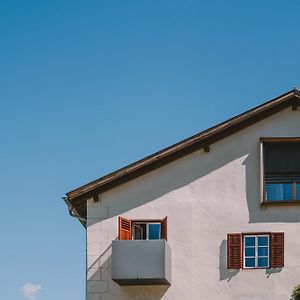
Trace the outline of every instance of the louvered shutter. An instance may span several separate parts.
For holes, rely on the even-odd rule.
[[[242,266],[242,234],[238,233],[234,233],[236,234],[228,234],[227,237],[227,268],[230,269],[240,269]]]
[[[163,239],[167,240],[167,217],[165,217],[161,222],[161,239]]]
[[[284,267],[284,233],[282,232],[276,232],[278,233],[272,232],[274,233],[270,233],[270,268],[280,268]]]
[[[131,240],[132,238],[132,231],[131,220],[126,219],[122,217],[119,217],[119,240]]]

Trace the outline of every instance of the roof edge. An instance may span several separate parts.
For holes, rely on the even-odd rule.
[[[78,203],[89,198],[94,194],[105,191],[157,168],[188,154],[200,149],[232,134],[292,105],[300,106],[300,91],[295,88],[287,92],[270,100],[247,111],[231,118],[212,127],[174,144],[155,153],[117,170],[91,182],[81,186],[67,193],[68,200],[73,202],[74,207]]]

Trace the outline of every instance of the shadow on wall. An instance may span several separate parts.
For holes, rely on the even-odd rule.
[[[102,204],[107,211],[109,218],[121,215],[135,208],[142,206],[155,200],[164,195],[167,195],[165,200],[170,202],[168,209],[182,209],[185,205],[184,201],[180,202],[172,202],[171,196],[168,198],[168,194],[206,176],[211,173],[224,166],[245,156],[243,163],[245,175],[246,194],[244,206],[248,208],[249,218],[249,223],[278,222],[300,222],[300,207],[285,207],[284,210],[280,207],[261,207],[260,204],[259,180],[260,176],[259,171],[259,140],[253,142],[246,135],[237,137],[232,141],[225,140],[211,147],[211,152],[205,153],[201,150],[194,153],[177,161],[113,189],[104,194]],[[111,276],[110,271],[111,251],[109,246],[91,267],[89,278],[89,283],[88,292],[93,293],[97,293],[97,287],[103,280],[107,286],[107,290],[117,294],[114,294],[115,299],[122,299],[122,294],[125,299],[144,300],[160,300],[168,290],[169,286],[120,286],[110,280]],[[226,265],[227,257],[226,240],[223,240],[219,247],[219,280],[227,280],[228,282],[239,273],[239,270],[228,270]],[[268,269],[266,272],[267,277],[280,271]],[[109,210],[105,202],[109,199]],[[93,220],[89,219],[89,226],[93,224]],[[199,196],[199,203],[205,200]],[[100,222],[96,215],[94,222]],[[238,148],[236,144],[237,139],[240,142]],[[233,182],[228,182],[229,186]],[[178,236],[178,241],[181,241]]]
[[[130,210],[146,204],[155,200],[164,195],[188,185],[215,171],[231,162],[248,154],[245,150],[241,148],[236,151],[232,151],[232,148],[227,146],[227,145],[221,147],[217,146],[213,147],[213,145],[210,153],[203,153],[203,150],[197,151],[188,156],[162,167],[132,181],[128,182],[124,185],[119,186],[108,192],[111,193],[109,199],[109,217],[118,216]],[[151,176],[147,180],[145,176]]]
[[[233,277],[238,274],[239,270],[238,269],[232,270],[227,269],[227,241],[225,240],[223,240],[220,245],[219,250],[219,279],[220,281],[225,280],[227,280],[228,283],[232,278]]]
[[[169,287],[169,286],[164,285],[160,286],[156,286],[134,286],[134,288],[129,286],[124,286],[122,289],[123,294],[128,298],[125,299],[140,300],[157,300],[162,299],[164,295],[167,291]]]
[[[161,300],[169,288],[169,285],[142,286],[120,286],[116,283],[110,279],[111,275],[110,261],[111,257],[109,257],[108,260],[104,261],[100,268],[95,269],[95,273],[89,277],[88,282],[88,294],[92,294],[99,293],[108,295],[113,298],[108,299],[121,299],[144,300]],[[102,289],[104,285],[107,289]],[[101,287],[101,293],[99,290]],[[102,275],[105,274],[105,277]]]
[[[192,183],[223,167],[228,164],[241,158],[246,157],[242,164],[245,170],[246,199],[245,204],[248,208],[249,216],[249,223],[266,222],[300,222],[300,206],[294,207],[285,207],[284,210],[280,207],[260,206],[260,193],[259,140],[247,139],[246,135],[240,134],[232,141],[224,140],[219,144],[212,145],[210,153],[203,153],[202,149],[176,161],[126,183],[113,189],[103,194],[104,204],[108,196],[109,198],[109,217],[118,216],[133,209],[155,200],[162,196]],[[238,139],[240,143],[239,147],[235,147]],[[232,182],[228,182],[228,186],[232,185]],[[199,201],[203,200],[200,197]]]
[[[220,245],[219,250],[219,279],[220,281],[225,280],[228,282],[235,276],[239,273],[240,269],[227,269],[227,240],[223,240]],[[268,279],[272,274],[276,274],[281,272],[282,268],[272,268],[268,269],[264,269]]]
[[[107,268],[110,267],[110,262],[111,254],[112,244],[110,244],[101,254],[88,268],[88,272],[94,269],[95,268],[99,268],[99,266]],[[101,280],[99,279],[93,279],[96,280]],[[117,240],[117,238],[114,239]]]
[[[282,270],[282,268],[269,268],[271,269],[266,269],[266,274],[268,279],[272,274],[276,274],[281,272]]]

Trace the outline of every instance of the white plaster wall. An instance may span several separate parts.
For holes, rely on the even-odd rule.
[[[200,299],[208,300],[223,299],[259,299],[288,300],[292,289],[300,280],[300,210],[300,206],[261,207],[259,196],[259,137],[285,137],[300,136],[300,112],[287,109],[212,145],[210,153],[205,153],[201,150],[187,156],[100,195],[100,202],[95,204],[88,200],[88,225],[87,229],[88,247],[88,281],[87,286],[88,300],[127,299],[141,300]],[[110,279],[111,241],[117,237],[117,219],[119,215],[134,219],[156,219],[168,216],[168,241],[172,251],[172,286],[119,286]],[[252,270],[230,271],[226,269],[226,233],[231,232],[250,232],[253,231],[285,231],[285,267],[281,270]]]

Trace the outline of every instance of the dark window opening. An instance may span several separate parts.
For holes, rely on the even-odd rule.
[[[274,202],[279,201],[300,201],[300,142],[286,142],[284,141],[280,142],[264,142],[263,147],[263,158],[264,164],[263,168],[264,172],[264,201]]]

